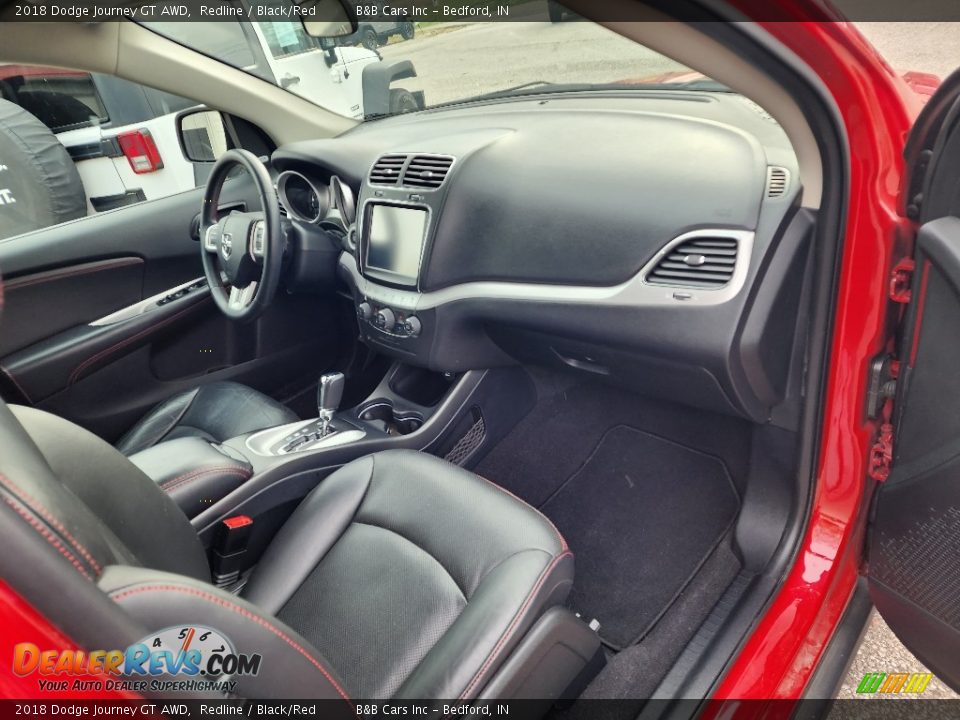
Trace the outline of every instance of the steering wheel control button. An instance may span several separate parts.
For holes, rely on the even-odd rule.
[[[220,228],[219,224],[214,224],[207,229],[204,240],[204,249],[209,252],[213,253],[217,252],[219,248],[221,228]]]
[[[255,258],[263,258],[265,247],[265,231],[263,221],[257,221],[255,224],[252,235],[251,244],[251,255]]]

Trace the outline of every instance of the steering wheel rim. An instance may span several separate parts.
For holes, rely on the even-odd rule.
[[[279,285],[283,252],[283,236],[279,206],[270,175],[263,163],[251,152],[239,149],[230,149],[219,158],[212,169],[205,188],[200,215],[201,255],[205,276],[216,304],[227,317],[240,322],[250,321],[262,315],[273,299]],[[262,211],[258,213],[230,213],[221,219],[218,209],[221,189],[234,165],[242,166],[253,180],[260,197]],[[230,288],[224,283],[224,275]]]

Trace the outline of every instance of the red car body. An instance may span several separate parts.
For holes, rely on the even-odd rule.
[[[868,361],[889,344],[884,320],[890,291],[890,268],[908,253],[915,226],[903,214],[904,144],[917,113],[935,85],[931,76],[912,74],[902,79],[852,25],[831,10],[795,0],[781,0],[777,10],[783,21],[758,20],[758,24],[799,57],[818,75],[840,112],[849,144],[847,207],[831,347],[829,352],[824,413],[810,517],[793,565],[764,615],[758,620],[713,696],[714,700],[759,699],[772,701],[801,698],[851,598],[860,570],[868,499],[869,460],[879,428],[863,418]],[[59,631],[4,584],[0,582],[0,656],[10,657],[13,645],[27,635],[52,646],[70,647]],[[5,667],[0,670],[0,696],[29,697],[36,689]],[[766,3],[741,0],[733,4],[748,17],[770,17],[770,7]],[[125,696],[105,691],[87,696],[117,699]],[[764,714],[764,703],[751,704],[751,713]]]

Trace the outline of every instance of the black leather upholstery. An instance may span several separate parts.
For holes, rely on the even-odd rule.
[[[146,449],[162,441],[185,437],[200,437],[210,441],[219,442],[259,430],[295,422],[299,419],[293,412],[281,404],[249,387],[234,382],[215,382],[175,395],[154,408],[121,438],[116,447],[119,451],[128,456]]]
[[[62,569],[44,582],[44,592],[56,592],[64,580],[94,583],[112,599],[124,625],[133,622],[150,631],[186,622],[218,628],[234,641],[240,651],[263,653],[263,675],[239,678],[238,695],[246,697],[325,697],[474,699],[500,671],[500,688],[505,660],[546,610],[563,602],[573,582],[573,556],[553,526],[544,517],[498,487],[452,464],[414,451],[388,451],[362,458],[329,475],[303,502],[268,547],[240,599],[210,586],[204,551],[184,515],[157,485],[106,443],[70,423],[38,410],[15,408],[15,415],[0,401],[0,522],[32,530],[37,552]]]
[[[215,445],[206,440],[196,437],[184,437],[166,441],[129,456],[130,461],[152,479],[172,498],[188,517],[193,518],[209,506],[223,498],[251,477],[252,467],[247,460],[225,446]]]
[[[113,564],[140,565],[209,581],[210,573],[203,548],[184,514],[160,488],[111,446],[89,432],[52,414],[24,407],[0,405],[0,497],[37,532],[38,537],[64,558],[67,572],[78,572],[91,579],[99,576],[105,567]]]
[[[332,662],[350,694],[358,697],[473,698],[544,609],[564,601],[573,581],[573,558],[561,536],[543,516],[496,486],[460,468],[420,452],[397,450],[380,453],[352,462],[326,479],[302,504],[274,539],[246,588],[245,597],[298,630]]]
[[[202,618],[203,625],[217,629],[232,641],[237,652],[262,655],[263,660],[256,676],[233,676],[238,681],[237,694],[241,697],[276,699],[287,698],[350,699],[329,664],[311,644],[293,629],[249,602],[204,583],[177,575],[131,567],[113,566],[105,570],[97,583],[124,611],[138,620],[151,632],[183,624],[185,618]]]

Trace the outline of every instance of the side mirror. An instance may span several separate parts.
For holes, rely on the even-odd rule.
[[[186,158],[193,162],[210,163],[214,162],[228,150],[229,146],[226,129],[221,112],[207,109],[195,109],[182,112],[177,118],[177,129],[181,147]]]
[[[298,8],[298,13],[305,31],[309,35],[316,38],[330,38],[343,37],[354,33],[358,28],[355,16],[355,8],[348,9],[347,4],[341,0],[293,0]]]

